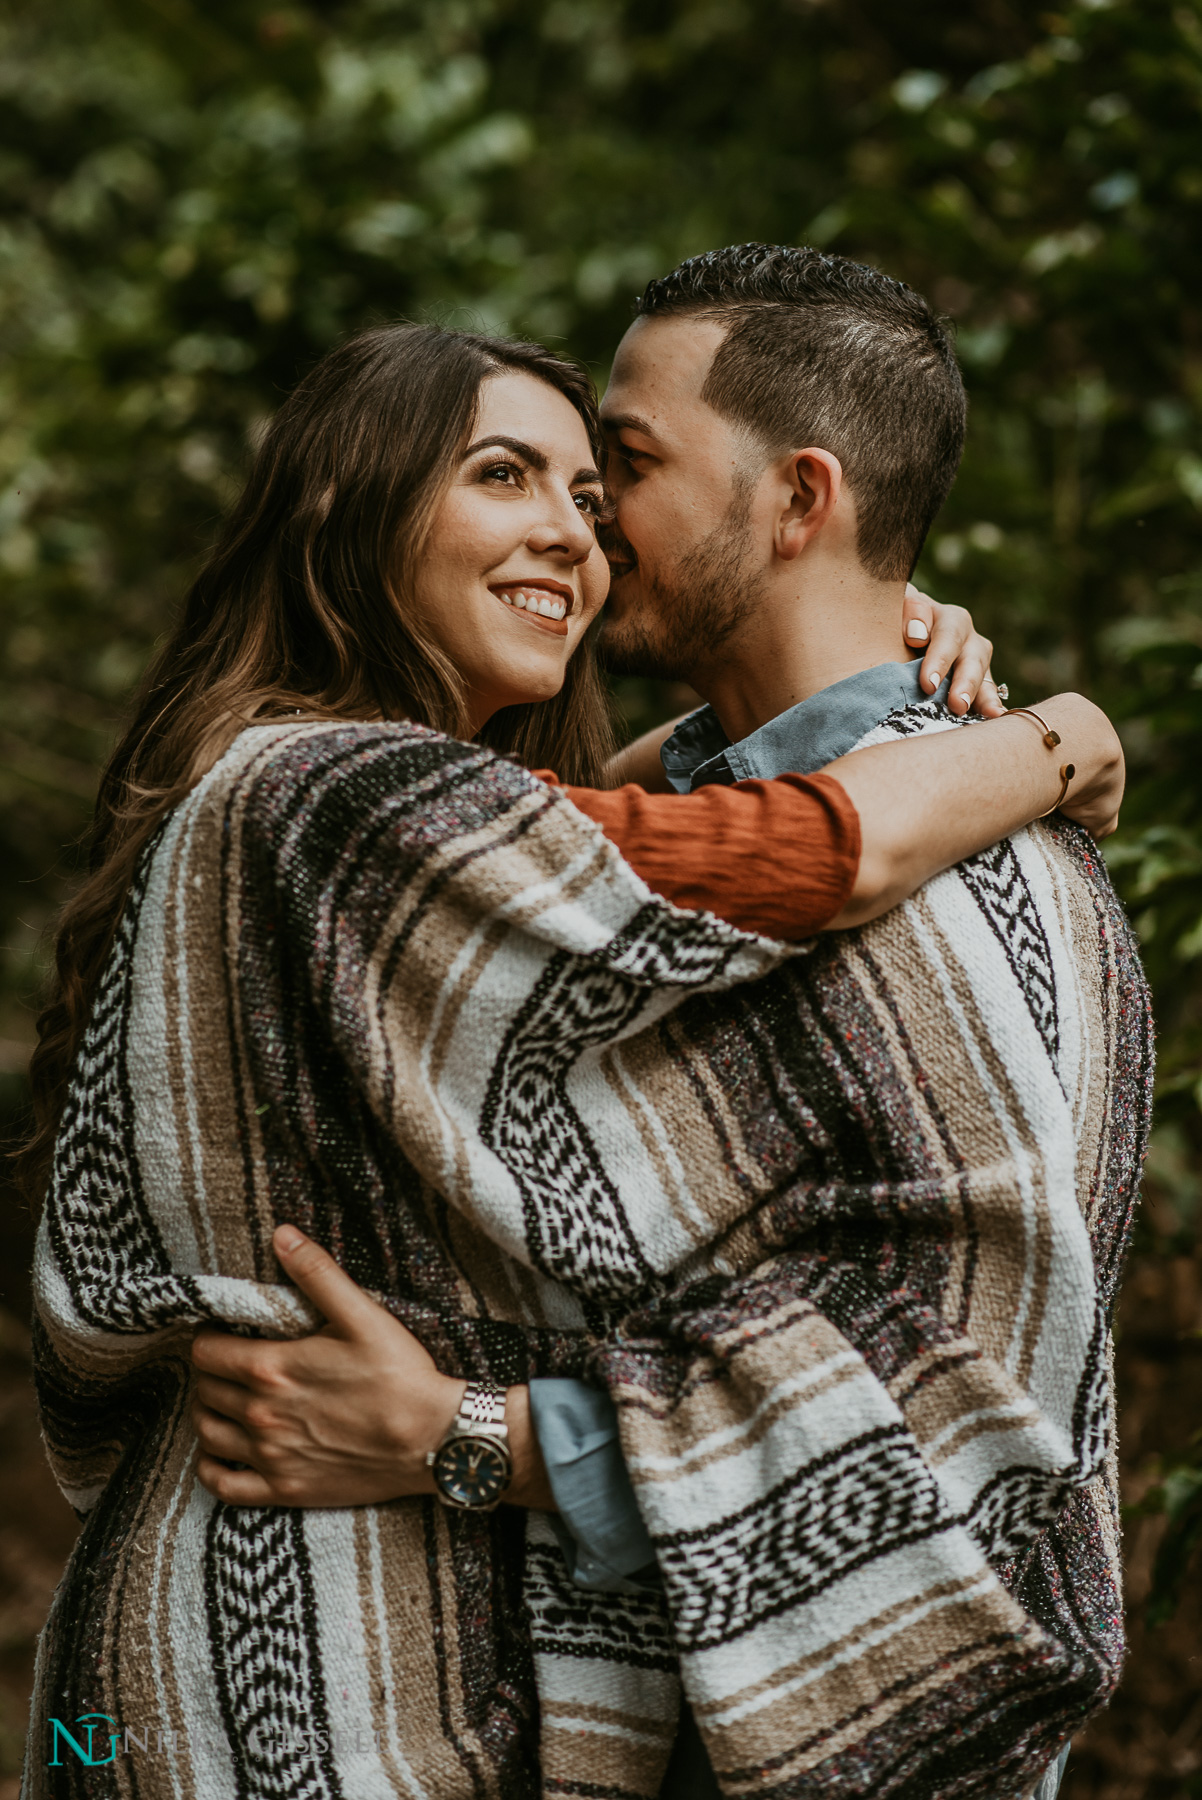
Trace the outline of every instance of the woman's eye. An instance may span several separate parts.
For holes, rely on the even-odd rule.
[[[593,492],[583,491],[577,493],[574,497],[577,506],[593,520],[598,520],[605,516],[608,510],[607,503],[604,495]]]
[[[510,463],[498,463],[485,467],[481,472],[481,478],[486,481],[496,483],[500,485],[513,485],[520,477],[523,471],[515,465]]]

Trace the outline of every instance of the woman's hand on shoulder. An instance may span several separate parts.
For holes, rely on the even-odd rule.
[[[985,718],[999,717],[1006,710],[991,672],[992,642],[976,630],[970,613],[963,607],[938,603],[908,583],[903,604],[903,636],[907,647],[914,652],[926,646],[919,678],[926,694],[933,694],[946,676],[950,678],[948,705],[953,714],[962,716],[972,709]]]

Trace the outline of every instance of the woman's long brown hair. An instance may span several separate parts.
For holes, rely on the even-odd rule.
[[[41,1200],[73,1062],[139,858],[160,823],[249,723],[296,712],[325,719],[415,719],[455,737],[469,736],[463,681],[406,603],[432,518],[470,439],[483,380],[504,370],[530,374],[564,394],[583,419],[595,456],[603,454],[595,394],[587,374],[539,346],[424,326],[398,325],[364,333],[323,358],[276,414],[220,540],[186,597],[180,619],[148,669],[130,724],[102,775],[89,844],[89,873],[61,915],[55,946],[55,980],[31,1065],[35,1130],[17,1158],[18,1179],[33,1204]],[[610,711],[588,642],[570,661],[563,689],[554,700],[504,709],[477,735],[481,742],[580,784],[598,784],[613,744]]]

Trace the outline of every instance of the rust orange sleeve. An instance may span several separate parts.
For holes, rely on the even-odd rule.
[[[565,786],[564,791],[578,809],[592,817],[650,888],[680,907],[710,911],[741,929],[784,940],[800,940],[820,929],[843,908],[852,891],[860,859],[860,818],[843,788],[831,776],[789,776],[705,787],[689,794],[651,794],[632,784],[611,791]]]

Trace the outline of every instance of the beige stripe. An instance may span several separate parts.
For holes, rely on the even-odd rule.
[[[759,1321],[759,1336],[738,1329],[716,1345],[714,1358],[697,1359],[695,1376],[681,1395],[659,1402],[639,1390],[615,1389],[623,1451],[637,1486],[647,1494],[670,1492],[674,1483],[703,1469],[715,1469],[755,1448],[773,1428],[846,1383],[864,1380],[864,1365],[835,1327],[805,1300],[797,1299]],[[783,1382],[807,1382],[803,1388],[780,1392]]]
[[[542,1759],[543,1793],[547,1800],[563,1800],[565,1784],[569,1793],[580,1793],[582,1779],[590,1785],[584,1792],[600,1790],[602,1794],[620,1796],[625,1800],[654,1800],[660,1792],[670,1748],[655,1742],[641,1744],[620,1736],[559,1730],[553,1725],[544,1735]]]
[[[1038,1409],[1029,1402],[1022,1410],[1000,1417],[985,1417],[965,1421],[961,1427],[936,1448],[925,1453],[929,1466],[936,1468],[957,1454],[968,1444],[984,1436],[1009,1433],[1037,1427],[1042,1419]]]
[[[670,1486],[677,1480],[706,1468],[713,1468],[754,1448],[781,1419],[795,1415],[800,1404],[808,1405],[850,1381],[863,1380],[863,1366],[849,1364],[806,1387],[802,1403],[793,1391],[755,1411],[750,1426],[720,1445],[703,1445],[691,1451],[684,1447],[668,1470],[639,1464],[635,1473],[637,1487]],[[675,1421],[678,1436],[687,1442],[745,1421],[744,1412],[731,1410],[728,1384],[716,1376],[694,1390],[686,1416]],[[666,1452],[662,1437],[657,1435],[658,1455]],[[624,1444],[631,1461],[634,1454],[623,1433]],[[707,1400],[713,1402],[708,1408],[702,1403]]]
[[[867,1674],[860,1688],[850,1692],[833,1687],[821,1689],[811,1701],[817,1715],[833,1722],[795,1749],[796,1733],[789,1730],[788,1713],[780,1723],[760,1716],[753,1733],[745,1737],[732,1756],[726,1752],[725,1734],[714,1761],[727,1795],[753,1794],[762,1790],[757,1774],[741,1783],[731,1775],[720,1776],[723,1768],[758,1767],[771,1761],[774,1780],[786,1782],[855,1747],[906,1710],[919,1711],[928,1698],[936,1702],[949,1683],[949,1673],[961,1679],[980,1666],[1008,1653],[1021,1665],[1038,1645],[1040,1634],[1029,1625],[1013,1633],[999,1633],[1003,1642],[988,1641],[929,1646],[919,1673],[892,1683],[888,1667]],[[949,1671],[944,1658],[955,1654],[954,1671]]]
[[[187,861],[181,872],[184,898],[184,938],[177,951],[185,961],[188,987],[188,1054],[179,1058],[180,1077],[190,1082],[197,1134],[203,1147],[203,1167],[194,1173],[199,1188],[192,1210],[203,1207],[220,1250],[220,1273],[249,1280],[274,1278],[275,1265],[267,1250],[272,1218],[261,1159],[248,1177],[243,1161],[230,1032],[231,1012],[241,1029],[240,1008],[230,991],[238,988],[238,963],[229,961],[222,911],[222,829],[217,807],[211,806],[190,837]],[[261,1128],[253,1097],[248,1096],[250,1123],[261,1153]],[[235,907],[241,833],[231,868],[231,902]],[[183,1096],[176,1103],[177,1118],[184,1112]],[[197,1228],[198,1242],[205,1244],[205,1234]]]
[[[258,1280],[271,1280],[276,1268],[269,1248],[274,1218],[266,1172],[265,1148],[254,1088],[242,1006],[235,1001],[228,1011],[232,1019],[233,1111],[240,1127],[234,1142],[246,1133],[250,1183],[244,1173],[236,1188],[245,1203],[246,1229],[251,1233],[255,1274]],[[257,764],[269,761],[269,750],[248,765],[240,782],[228,794],[228,839],[224,837],[226,793],[219,791],[207,796],[208,824],[219,850],[225,885],[222,965],[230,981],[236,986],[242,925],[240,902],[243,829]]]
[[[655,1097],[660,1083],[649,1083],[649,1100],[669,1128],[685,1163],[690,1192],[696,1196],[710,1224],[711,1235],[717,1236],[772,1189],[776,1173],[765,1165],[762,1155],[748,1146],[743,1127],[757,1128],[756,1116],[742,1117],[715,1070],[710,1053],[716,1048],[708,1033],[695,1043],[685,1023],[673,1017],[667,1021],[667,1031],[680,1067],[668,1062],[654,1039],[650,1046],[663,1088],[662,1100]],[[712,1122],[706,1131],[699,1105],[686,1084],[690,1076],[704,1089],[712,1112]],[[628,1063],[632,1060],[633,1044],[626,1051]]]
[[[671,1157],[651,1121],[660,1117],[648,1103],[632,1073],[627,1068],[626,1045],[611,1045],[600,1057],[600,1068],[607,1085],[631,1123],[662,1189],[672,1216],[695,1245],[702,1244],[708,1233],[708,1223],[694,1203],[690,1204],[678,1157]]]
[[[1083,1050],[1074,1090],[1074,1115],[1078,1133],[1078,1196],[1088,1226],[1096,1222],[1096,1204],[1107,1185],[1115,1063],[1113,1048],[1123,1029],[1117,1014],[1119,990],[1111,932],[1104,933],[1099,901],[1081,877],[1067,882],[1064,929],[1077,979],[1075,997],[1079,1010]]]
[[[649,1713],[614,1707],[597,1702],[547,1699],[540,1706],[540,1716],[554,1721],[583,1719],[589,1722],[637,1732],[651,1739],[672,1744],[676,1735],[676,1723],[664,1721]]]
[[[948,1684],[948,1661],[954,1657],[957,1671],[1007,1648],[1039,1641],[1041,1635],[996,1581],[981,1593],[978,1577],[938,1584],[916,1599],[890,1607],[823,1649],[784,1666],[770,1679],[697,1710],[718,1770],[760,1765],[780,1757],[787,1758],[776,1779],[811,1768],[883,1726],[888,1719]],[[775,1696],[738,1722],[717,1726],[712,1718],[733,1706],[770,1695]],[[916,1605],[943,1601],[936,1610],[908,1625],[903,1620]],[[801,1718],[821,1721],[820,1728],[798,1742],[798,1723]],[[881,1630],[889,1633],[879,1645],[865,1641]],[[803,1685],[784,1692],[786,1685],[808,1676]],[[826,1666],[836,1656],[843,1659],[833,1669]]]
[[[387,1639],[384,1650],[387,1717],[381,1729],[392,1728],[407,1760],[432,1797],[453,1800],[472,1791],[472,1782],[443,1726],[439,1694],[439,1662],[431,1600],[431,1583],[436,1584],[442,1611],[442,1644],[448,1687],[447,1701],[451,1731],[469,1744],[484,1772],[491,1766],[465,1716],[453,1562],[443,1508],[435,1506],[436,1567],[427,1567],[424,1521],[425,1500],[404,1500],[374,1509],[383,1601],[382,1638]],[[500,1800],[490,1774],[483,1793]]]
[[[975,1360],[980,1356],[980,1348],[970,1337],[964,1336],[939,1345],[921,1354],[905,1365],[886,1385],[886,1391],[900,1405],[908,1390],[940,1364],[952,1358],[968,1355]]]
[[[197,1174],[195,1167],[188,1062],[183,1039],[187,1021],[181,999],[179,972],[182,947],[179,941],[177,914],[182,860],[174,857],[167,875],[163,928],[162,990],[166,1027],[166,1060],[175,1139],[178,1150],[182,1198],[186,1205],[202,1271],[215,1272],[216,1266],[212,1251],[213,1234],[210,1222],[199,1202]]]
[[[925,1006],[915,990],[903,999],[898,990],[903,981],[908,984],[914,961],[912,935],[899,965],[890,967],[886,983],[911,1031],[907,1039],[899,1029],[895,1013],[885,1002],[864,952],[863,939],[849,940],[844,964],[856,981],[886,1045],[893,1077],[903,1088],[913,1122],[922,1134],[922,1149],[934,1176],[942,1179],[950,1257],[941,1303],[944,1320],[957,1322],[964,1308],[969,1246],[959,1165],[945,1142],[935,1113],[933,1084],[918,1081],[914,1058],[923,1070],[931,1066],[931,1038],[940,1049],[945,1041],[942,1029],[915,1031],[914,1027],[931,1009],[928,994]],[[887,959],[873,936],[867,942],[879,969]],[[938,1097],[946,1101],[949,1090],[941,1085]],[[917,1015],[909,1009],[918,1005]]]
[[[1021,1290],[1002,1239],[1009,1237],[1012,1250],[1030,1270],[1030,1298],[1015,1367],[1016,1380],[1026,1386],[1044,1321],[1051,1259],[1051,1235],[1047,1196],[1042,1185],[1042,1151],[999,1053],[983,1025],[978,1001],[966,970],[921,895],[913,904],[919,907],[942,956],[944,971],[963,1012],[964,1025],[948,1017],[944,1029],[949,1052],[964,1030],[971,1032],[973,1045],[994,1084],[1011,1129],[1028,1154],[1033,1171],[1033,1244],[1022,1242],[1022,1203],[1015,1179],[1013,1190],[1014,1204],[1003,1211],[1013,1222],[989,1233],[980,1246],[989,1271],[978,1269],[968,1330],[986,1348],[998,1345],[998,1324],[1006,1320],[1008,1340]],[[977,1119],[958,1094],[955,1115],[960,1127],[957,1137],[970,1169],[987,1170],[999,1160],[980,1153],[968,1126],[982,1126],[986,1109],[991,1116],[993,1103],[982,1094],[982,1117]],[[967,1058],[962,1058],[960,1085],[967,1079]],[[1000,1320],[996,1304],[1000,1292],[1006,1295]],[[988,1338],[983,1336],[981,1326],[987,1320],[994,1328]],[[1011,1155],[1006,1145],[1002,1156],[1008,1164]],[[1010,1356],[1004,1352],[998,1360],[1009,1364]],[[1049,1066],[1048,1080],[1055,1079]]]
[[[437,1579],[446,1607],[447,1571],[441,1553],[437,1571],[427,1571],[421,1501],[405,1501],[374,1509],[383,1600],[384,1671],[381,1703],[387,1710],[380,1729],[393,1734],[431,1796],[457,1796],[471,1785],[453,1746],[447,1741],[440,1718],[438,1664],[428,1581]]]
[[[384,1567],[380,1528],[382,1508],[355,1508],[353,1526],[358,1599],[367,1656],[372,1731],[376,1734],[381,1762],[397,1795],[409,1796],[413,1791],[398,1763],[393,1741],[407,1742],[396,1715],[398,1696],[406,1693],[408,1670],[396,1667],[392,1654],[392,1629],[399,1621],[389,1619],[378,1578]],[[429,1617],[423,1621],[427,1641],[431,1635]],[[405,1703],[406,1724],[412,1712]]]
[[[1020,1429],[1038,1423],[1040,1415],[1027,1393],[996,1360],[979,1355],[936,1373],[931,1373],[907,1396],[902,1410],[907,1424],[932,1467],[938,1466],[979,1433]],[[940,1442],[936,1451],[928,1448],[959,1420],[961,1430]],[[1009,1418],[975,1418],[981,1413],[998,1413],[1009,1408]],[[929,1367],[937,1358],[933,1355],[926,1360]]]
[[[745,1706],[776,1691],[785,1682],[794,1682],[798,1676],[822,1670],[833,1658],[842,1658],[850,1652],[871,1656],[876,1654],[875,1648],[864,1641],[872,1635],[888,1631],[918,1609],[938,1601],[957,1603],[957,1597],[967,1594],[970,1600],[982,1581],[983,1569],[979,1568],[970,1574],[951,1578],[884,1607],[840,1636],[831,1638],[818,1649],[797,1657],[773,1671],[771,1675],[708,1702],[696,1701],[694,1705],[698,1720],[709,1723],[735,1706]],[[885,1640],[889,1646],[906,1642],[903,1636],[890,1636]],[[919,1632],[925,1624],[924,1618],[908,1628],[911,1633]]]
[[[176,1545],[183,1527],[195,1481],[194,1464],[196,1445],[188,1412],[181,1409],[170,1439],[171,1455],[156,1490],[154,1511],[147,1516],[137,1535],[139,1544],[144,1546],[147,1578],[144,1619],[148,1636],[152,1613],[155,1619],[153,1646],[146,1646],[147,1677],[156,1719],[161,1711],[152,1663],[156,1651],[165,1705],[164,1726],[171,1728],[185,1721],[182,1687],[176,1667],[169,1625],[170,1600],[169,1593]],[[181,1737],[172,1768],[183,1800],[198,1800],[196,1772],[185,1738]]]

